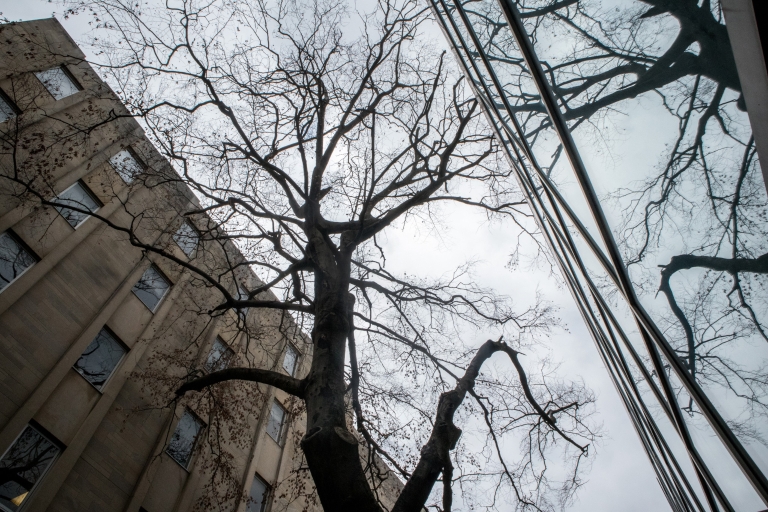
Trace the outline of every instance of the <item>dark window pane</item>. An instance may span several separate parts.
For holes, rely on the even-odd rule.
[[[35,73],[36,76],[55,99],[59,100],[76,93],[80,89],[61,67],[55,68]]]
[[[140,279],[133,288],[133,292],[150,310],[154,312],[157,306],[170,287],[170,284],[154,266],[150,266],[144,273]]]
[[[36,262],[35,258],[28,252],[14,236],[7,232],[5,232],[0,235],[0,290],[4,289],[9,283],[15,279],[28,268]]]
[[[143,172],[143,167],[128,149],[124,149],[119,152],[109,159],[110,164],[126,183],[131,183],[135,178]]]
[[[174,235],[173,238],[174,240],[188,257],[192,258],[199,242],[199,234],[188,222],[184,221]]]
[[[249,300],[249,292],[245,288],[238,284],[237,292],[238,300]],[[245,307],[239,310],[239,314],[244,320],[247,316],[249,308]]]
[[[78,208],[93,212],[99,210],[99,204],[82,183],[78,182],[57,196],[54,201],[58,203],[71,205]],[[57,206],[56,208],[72,227],[75,228],[90,216],[82,212],[71,210],[65,207],[61,207]]]
[[[0,122],[3,122],[15,116],[17,114],[13,108],[4,97],[0,93]]]
[[[255,476],[251,487],[246,512],[262,512],[266,509],[269,487],[259,476]]]
[[[0,509],[12,511],[17,510],[54,460],[60,449],[31,426],[27,427],[6,453],[0,461]]]
[[[194,415],[186,410],[177,425],[166,452],[175,460],[185,468],[189,465],[196,441],[202,427],[202,422]]]
[[[289,375],[293,376],[296,369],[297,364],[298,360],[298,353],[294,347],[291,344],[287,345],[285,356],[284,355],[283,367]]]
[[[281,436],[286,413],[283,407],[276,401],[274,401],[271,408],[270,415],[266,429],[267,433],[279,444]]]
[[[234,351],[228,346],[218,337],[217,337],[214,342],[205,364],[205,370],[211,372],[221,370],[228,367],[234,356]]]
[[[125,353],[125,348],[118,342],[114,338],[106,329],[103,329],[89,345],[85,351],[74,365],[74,369],[77,371],[97,389],[101,389]]]

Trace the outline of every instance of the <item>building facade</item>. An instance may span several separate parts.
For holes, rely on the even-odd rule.
[[[127,234],[106,224],[135,226],[135,233],[164,247],[171,257],[213,270],[222,269],[220,284],[237,293],[257,286],[260,281],[246,266],[231,265],[243,259],[233,245],[207,243],[205,234],[215,229],[204,215],[180,216],[199,205],[190,190],[162,178],[175,172],[152,146],[109,88],[85,62],[83,55],[55,18],[0,26],[4,49],[0,62],[0,167],[0,454],[0,511],[107,511],[146,512],[204,510],[262,511],[319,509],[296,444],[303,434],[301,410],[284,392],[258,384],[233,384],[211,394],[196,393],[176,401],[172,390],[187,377],[231,366],[261,367],[303,376],[312,347],[290,315],[260,310],[225,311],[210,315],[217,291],[171,260],[144,251],[129,242]],[[41,206],[44,199],[56,198],[59,207]]]

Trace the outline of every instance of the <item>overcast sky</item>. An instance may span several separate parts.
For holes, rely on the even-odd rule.
[[[388,263],[393,271],[407,270],[411,274],[434,275],[435,271],[446,272],[468,260],[480,261],[476,271],[479,283],[484,286],[492,286],[500,292],[514,297],[521,306],[531,303],[537,290],[561,308],[560,315],[568,328],[568,332],[560,332],[552,338],[549,348],[554,360],[562,363],[562,377],[567,378],[582,377],[598,396],[598,408],[607,436],[597,448],[591,471],[586,477],[587,483],[580,492],[573,510],[587,512],[615,510],[634,511],[667,510],[668,506],[645,454],[622,405],[568,291],[562,288],[543,270],[537,270],[525,265],[514,272],[506,268],[514,242],[508,227],[497,224],[489,225],[483,214],[461,207],[447,211],[446,226],[451,225],[451,230],[437,234],[413,224],[402,231],[389,231],[385,241],[388,251]],[[48,17],[63,10],[59,5],[39,0],[0,0],[0,13],[10,20],[28,20]],[[77,16],[68,20],[56,15],[75,40],[79,42],[87,40],[89,28],[86,18]]]

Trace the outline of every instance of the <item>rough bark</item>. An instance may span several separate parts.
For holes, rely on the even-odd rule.
[[[344,369],[346,343],[350,328],[348,313],[351,255],[345,241],[349,236],[342,236],[341,251],[330,245],[319,230],[308,233],[311,241],[308,252],[315,265],[315,324],[312,332],[313,356],[304,398],[307,410],[307,433],[300,443],[324,509],[343,512],[380,512],[381,508],[373,495],[362,468],[357,439],[347,429],[345,396],[346,388]]]

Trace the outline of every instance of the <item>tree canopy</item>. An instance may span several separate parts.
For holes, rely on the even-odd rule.
[[[94,17],[98,69],[125,104],[129,114],[111,109],[99,122],[70,119],[65,127],[80,136],[128,115],[140,121],[149,139],[175,170],[144,169],[133,179],[147,187],[193,191],[199,204],[182,211],[202,247],[237,247],[236,254],[224,268],[210,266],[203,248],[188,260],[168,249],[169,239],[148,236],[159,221],[126,201],[123,206],[131,221],[121,224],[93,213],[137,247],[186,269],[195,283],[215,290],[216,304],[199,306],[198,315],[215,317],[229,310],[262,310],[290,316],[309,333],[312,348],[308,374],[294,377],[272,369],[234,366],[202,375],[192,361],[171,353],[160,370],[187,365],[183,373],[170,372],[177,397],[210,396],[225,418],[246,402],[241,393],[224,400],[217,383],[241,381],[272,385],[294,396],[307,421],[300,445],[325,510],[382,510],[375,491],[377,465],[361,461],[360,442],[398,471],[405,484],[393,510],[451,509],[453,484],[473,481],[493,490],[492,497],[475,495],[487,507],[548,509],[568,502],[581,484],[581,467],[600,428],[589,420],[595,396],[582,383],[560,381],[547,361],[521,358],[522,351],[540,341],[559,324],[552,307],[543,299],[524,307],[513,305],[510,297],[475,284],[469,263],[436,279],[389,271],[381,235],[415,221],[438,227],[445,204],[477,209],[531,232],[528,211],[469,88],[446,53],[430,40],[429,9],[415,1],[383,1],[357,10],[343,2],[181,2],[155,5],[100,1],[70,3],[70,14],[86,11]],[[44,173],[19,167],[11,179],[24,197],[54,207],[53,184]],[[460,448],[461,429],[474,415],[482,429],[479,443],[488,452],[482,457]],[[269,343],[244,319],[238,328],[249,332],[249,343]],[[506,438],[520,443],[514,459],[502,453]],[[551,472],[548,461],[552,456],[566,460],[564,471]],[[242,277],[249,268],[260,277],[257,284]],[[505,361],[491,368],[486,363],[495,354]],[[431,493],[437,480],[442,480],[442,497]],[[494,337],[478,347],[473,345],[478,336]],[[362,440],[349,433],[350,416]],[[159,373],[147,372],[154,381],[168,383]]]

